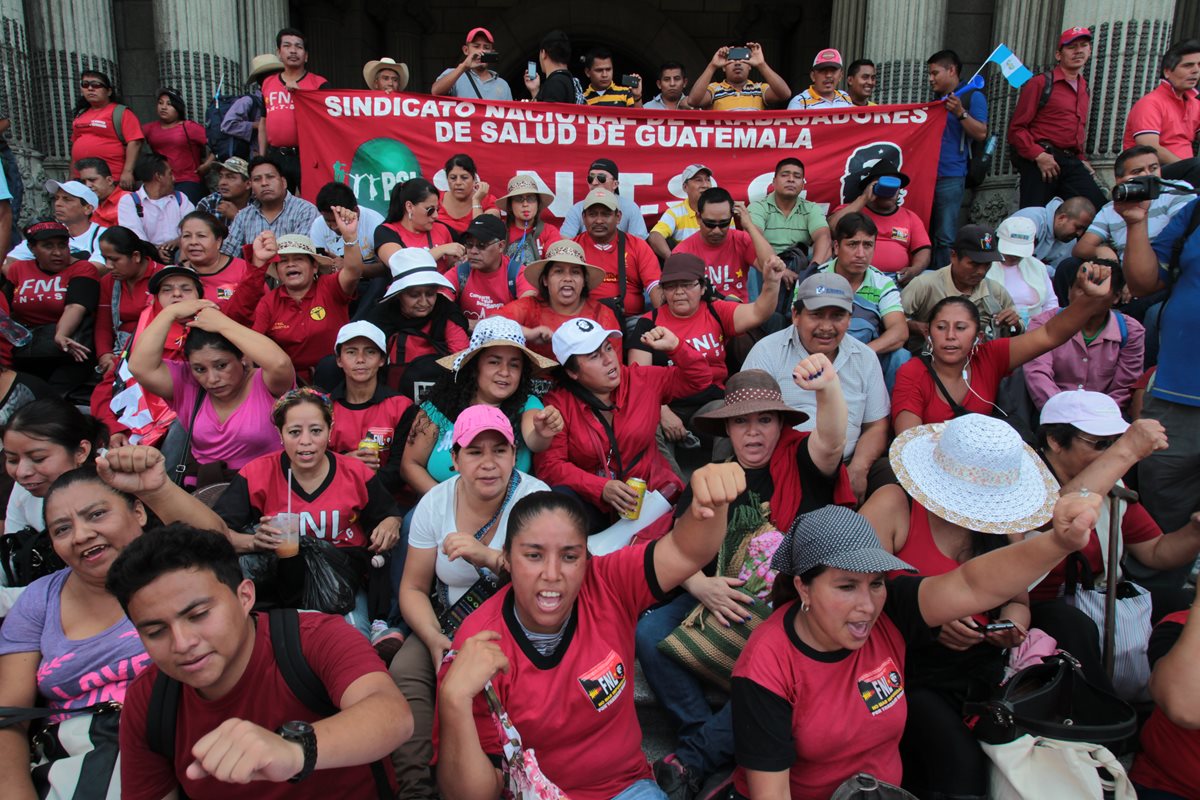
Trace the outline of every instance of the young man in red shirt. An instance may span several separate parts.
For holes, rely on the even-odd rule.
[[[584,248],[584,262],[600,267],[606,273],[603,282],[591,292],[593,297],[613,307],[621,324],[645,312],[648,305],[658,308],[662,303],[661,291],[658,285],[661,273],[658,259],[645,241],[617,231],[621,216],[616,195],[606,189],[596,188],[589,192],[583,203],[583,217],[585,230],[574,239]],[[623,251],[624,257],[624,271],[619,267],[618,256]]]
[[[299,649],[337,712],[324,718],[301,702],[284,678],[274,654],[273,637],[266,617],[252,613],[256,586],[242,575],[234,547],[221,535],[179,523],[145,533],[124,550],[111,567],[106,583],[134,624],[153,663],[130,685],[123,710],[120,739],[122,797],[128,800],[157,800],[180,793],[192,798],[265,800],[304,797],[372,798],[379,796],[378,778],[391,782],[390,763],[382,764],[383,776],[367,765],[384,758],[412,734],[411,711],[366,639],[338,617],[314,613],[299,614]],[[148,735],[151,696],[161,673],[180,684],[172,715],[162,699],[163,719],[174,719],[174,758],[169,760],[154,751]]]
[[[774,250],[754,224],[743,203],[735,204],[727,189],[714,187],[704,191],[697,200],[697,215],[700,225],[699,234],[691,236],[678,245],[674,252],[694,254],[706,264],[708,281],[719,297],[743,303],[749,301],[749,275],[752,268],[763,271],[768,262],[776,258]],[[740,229],[732,228],[735,215]],[[794,274],[788,285],[794,282]]]
[[[307,70],[308,53],[304,33],[294,28],[282,28],[276,36],[278,56],[284,65],[283,72],[270,75],[261,81],[266,112],[266,134],[269,154],[280,161],[290,191],[296,194],[300,193],[300,161],[298,147],[298,136],[292,92],[322,90],[328,86],[328,80]]]

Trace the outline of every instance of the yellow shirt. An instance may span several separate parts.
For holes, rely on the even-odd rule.
[[[713,99],[712,109],[716,111],[758,111],[765,110],[767,106],[764,94],[767,87],[765,83],[748,81],[739,89],[724,81],[719,83],[709,83],[708,90]]]
[[[634,107],[636,102],[629,87],[620,86],[614,83],[609,86],[606,90],[600,91],[589,85],[584,92],[585,101],[590,106],[601,106]]]

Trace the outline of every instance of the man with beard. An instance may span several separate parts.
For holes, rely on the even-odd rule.
[[[766,63],[760,44],[751,42],[742,47],[720,47],[690,91],[687,100],[689,106],[696,109],[710,108],[715,111],[760,111],[783,102],[791,93],[788,84]],[[750,81],[751,68],[757,69],[765,81],[761,82]],[[724,70],[724,80],[720,82],[711,82],[718,69]],[[736,58],[730,58],[731,51]]]

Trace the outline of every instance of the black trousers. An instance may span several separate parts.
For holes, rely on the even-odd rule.
[[[1054,156],[1059,168],[1059,175],[1052,181],[1044,181],[1036,162],[1014,155],[1012,159],[1020,174],[1020,208],[1033,206],[1045,207],[1056,196],[1065,200],[1077,196],[1085,196],[1099,210],[1107,201],[1095,179],[1079,158],[1057,152]]]

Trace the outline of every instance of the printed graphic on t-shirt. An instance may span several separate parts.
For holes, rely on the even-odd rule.
[[[58,675],[71,672],[76,653],[70,652],[42,662],[37,671],[38,686],[54,697],[50,699],[57,702],[65,709],[74,709],[111,701],[123,702],[127,686],[150,662],[150,655],[143,653],[128,659],[102,665],[99,669],[77,676],[77,681],[71,680],[65,682]],[[120,635],[122,639],[138,636],[135,630]],[[63,718],[54,717],[51,721],[58,721]]]
[[[578,678],[580,684],[597,711],[603,711],[617,699],[626,687],[626,669],[618,654],[610,650],[609,654],[600,662]]]
[[[341,511],[337,509],[329,510],[322,509],[318,511],[300,510],[300,535],[323,539],[333,542],[341,541],[355,543],[355,532],[353,527],[358,515],[351,513],[350,518],[343,527],[341,519]]]
[[[326,309],[322,306],[315,306],[310,309],[309,313],[311,318],[316,321],[319,321],[324,319],[326,315]]]
[[[29,278],[22,282],[15,292],[14,304],[41,302],[49,300],[60,301],[65,298],[66,288],[63,283],[61,274],[50,278]]]
[[[707,275],[712,286],[722,295],[737,294],[745,287],[745,269],[731,264],[717,265],[709,264],[707,268]]]
[[[890,237],[892,240],[900,243],[907,243],[910,238],[910,230],[906,227],[892,227]]]
[[[899,672],[892,658],[889,657],[876,668],[858,677],[857,682],[860,693],[871,715],[877,715],[896,704],[904,695],[903,683]]]

